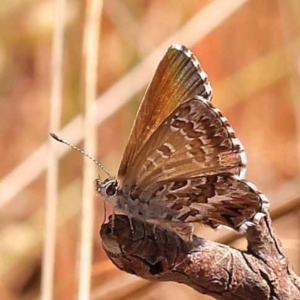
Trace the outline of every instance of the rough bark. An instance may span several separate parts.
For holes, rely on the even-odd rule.
[[[300,300],[300,279],[291,269],[283,253],[279,242],[274,233],[269,215],[263,218],[258,226],[249,228],[245,235],[248,242],[248,251],[241,251],[228,246],[195,236],[191,242],[185,242],[171,232],[158,228],[153,233],[153,226],[133,219],[134,231],[131,233],[128,217],[116,215],[113,233],[111,229],[111,218],[109,223],[103,224],[100,232],[103,242],[103,246],[108,256],[118,268],[146,279],[160,281],[174,281],[188,285],[201,293],[209,295],[217,299],[235,299],[242,300],[247,299],[264,300],[268,299],[293,300]]]

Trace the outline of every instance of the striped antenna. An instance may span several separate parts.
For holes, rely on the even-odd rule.
[[[109,173],[101,163],[92,157],[82,150],[75,146],[65,141],[60,138],[55,134],[54,133],[50,133],[50,136],[57,141],[67,145],[72,148],[79,152],[83,155],[87,157],[93,161],[95,163],[111,178],[111,175]]]

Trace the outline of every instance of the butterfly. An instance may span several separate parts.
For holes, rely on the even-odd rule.
[[[131,223],[133,217],[174,232],[185,240],[190,240],[193,232],[193,223],[201,223],[216,228],[222,225],[237,230],[244,230],[256,224],[268,206],[268,199],[251,183],[243,179],[245,175],[246,159],[244,148],[226,119],[220,111],[211,104],[212,88],[204,71],[196,58],[189,49],[184,46],[176,44],[169,48],[160,63],[140,105],[116,178],[110,176],[103,181],[99,178],[95,180],[96,191],[112,205],[114,213],[124,214],[128,216]]]

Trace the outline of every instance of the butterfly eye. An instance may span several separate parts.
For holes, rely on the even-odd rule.
[[[118,185],[116,181],[112,181],[108,183],[106,187],[106,195],[108,196],[112,196],[116,194],[117,193]]]

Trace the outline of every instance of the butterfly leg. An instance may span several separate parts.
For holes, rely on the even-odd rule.
[[[134,229],[132,219],[132,215],[129,211],[128,206],[129,205],[125,204],[125,210],[127,211],[128,221],[129,219],[130,228],[132,236],[133,238],[134,234]]]
[[[158,235],[156,234],[157,230],[156,232],[157,227],[162,227],[160,228],[165,229],[164,226],[159,226],[162,224],[155,219],[150,219],[146,221],[148,222],[147,223],[151,225],[152,232],[154,240],[157,242],[159,241]]]
[[[155,223],[154,221],[152,229],[153,231],[153,236],[156,241],[157,241],[156,231],[157,225],[156,221]]]

